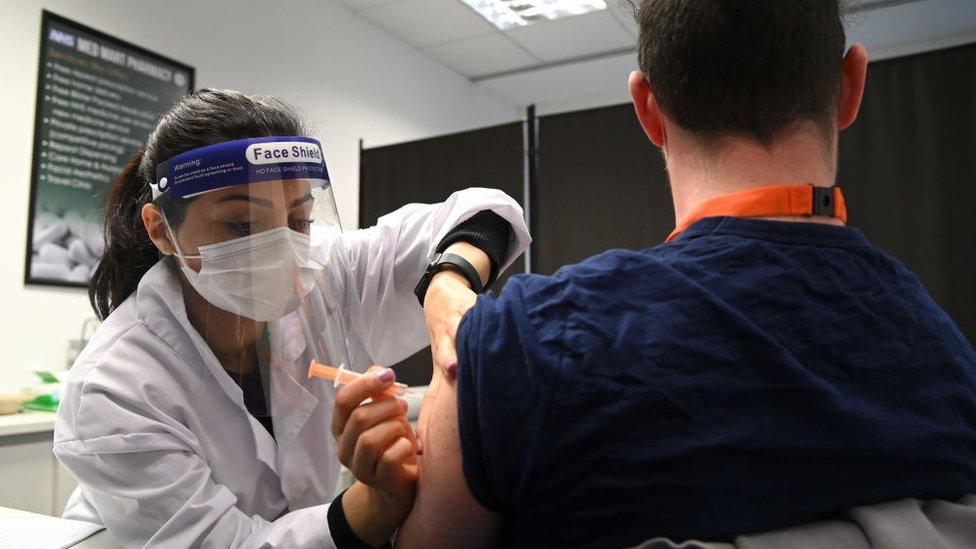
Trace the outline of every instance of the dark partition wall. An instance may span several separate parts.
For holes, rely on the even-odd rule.
[[[534,272],[550,274],[563,265],[574,263],[610,248],[642,249],[662,242],[674,227],[673,206],[662,159],[659,153],[647,139],[637,121],[630,104],[542,117],[539,121],[538,181],[534,185],[532,215],[534,238],[532,261]]]
[[[976,45],[968,46],[874,63],[869,66],[867,88],[857,123],[841,134],[838,184],[844,188],[852,225],[861,228],[872,242],[901,260],[918,275],[936,301],[946,310],[972,342],[976,342]]]
[[[406,204],[414,202],[430,203],[443,201],[453,192],[470,187],[488,187],[501,189],[522,204],[524,156],[522,122],[514,123],[412,142],[364,150],[361,160],[360,203],[360,226],[365,227],[375,224],[379,217]],[[411,384],[425,384],[430,380],[431,356],[428,348],[395,366],[399,380]],[[524,261],[520,258],[497,282],[495,288],[501,288],[507,278],[524,270]]]

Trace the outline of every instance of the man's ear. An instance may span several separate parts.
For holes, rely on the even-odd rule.
[[[141,211],[141,215],[144,226],[150,239],[163,255],[171,255],[175,252],[175,248],[170,240],[163,217],[163,214],[155,204],[145,204]]]
[[[850,126],[856,119],[861,103],[865,86],[868,57],[864,45],[854,43],[844,56],[842,64],[842,87],[837,111],[838,115],[837,124],[839,130],[843,130]]]
[[[641,72],[633,71],[630,75],[628,84],[630,93],[637,117],[645,133],[651,142],[660,148],[666,146],[664,123],[661,110],[656,102],[652,91],[648,82]]]

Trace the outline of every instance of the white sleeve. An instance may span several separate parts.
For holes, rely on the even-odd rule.
[[[358,291],[358,301],[350,312],[351,321],[360,333],[370,355],[376,363],[388,365],[398,362],[429,344],[422,309],[413,292],[437,246],[451,230],[480,211],[490,210],[506,220],[513,228],[508,253],[498,272],[504,271],[528,246],[531,240],[522,209],[517,202],[502,191],[482,188],[471,188],[452,194],[443,204],[410,204],[380,218],[376,226],[343,234],[343,239],[354,284]]]
[[[236,496],[226,487],[215,482],[207,464],[175,438],[162,432],[110,435],[91,440],[60,441],[54,448],[55,454],[76,477],[83,491],[114,538],[124,546],[252,548],[301,547],[335,548],[327,521],[328,503],[286,513],[271,522],[257,515],[249,516],[236,507]]]

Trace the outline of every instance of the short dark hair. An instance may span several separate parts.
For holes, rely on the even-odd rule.
[[[841,17],[841,0],[642,0],[636,14],[639,27],[638,52],[639,67],[654,93],[655,100],[667,115],[683,128],[704,136],[741,135],[750,136],[767,145],[796,121],[811,120],[831,128],[841,85],[841,67],[845,45],[845,34]]]

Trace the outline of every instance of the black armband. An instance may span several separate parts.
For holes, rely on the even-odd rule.
[[[512,227],[506,220],[491,210],[482,210],[453,229],[441,240],[436,249],[436,253],[441,253],[451,245],[458,242],[466,242],[480,249],[488,256],[491,266],[491,272],[488,280],[484,285],[484,289],[488,289],[497,278],[501,264],[508,255],[512,232]]]

